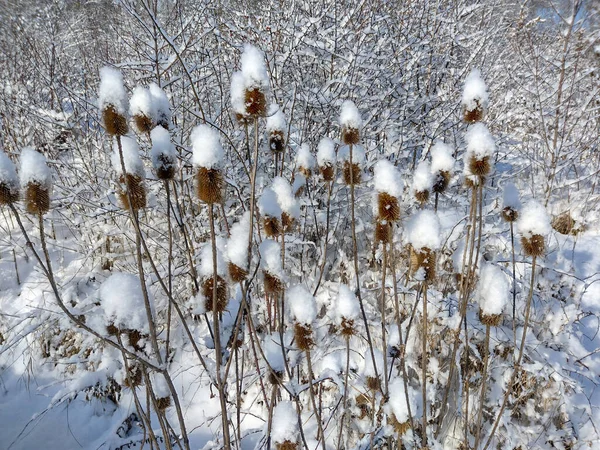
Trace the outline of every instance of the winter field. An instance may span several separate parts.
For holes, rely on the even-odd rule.
[[[57,0],[51,1],[0,1],[0,449],[223,449],[330,450],[403,449],[458,450],[600,450],[600,3],[592,1],[359,1]]]

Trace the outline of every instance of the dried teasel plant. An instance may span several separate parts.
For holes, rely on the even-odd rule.
[[[463,118],[465,122],[470,123],[480,122],[483,118],[488,105],[488,97],[487,88],[482,78],[481,73],[478,69],[473,69],[467,77],[465,82],[462,99],[463,113]]]
[[[144,184],[145,172],[144,166],[140,158],[138,146],[134,138],[130,136],[124,136],[115,144],[112,157],[113,164],[119,176],[119,198],[124,209],[136,211],[146,207],[147,200],[146,189]],[[124,167],[125,173],[122,172]]]
[[[129,104],[129,112],[130,114],[136,129],[143,134],[149,134],[155,124],[154,118],[155,114],[153,106],[152,97],[148,89],[138,85],[133,91]]]
[[[44,215],[50,208],[50,191],[52,183],[52,179],[50,169],[48,168],[45,156],[30,147],[26,147],[21,153],[20,166],[20,183],[25,192],[24,199],[26,208],[29,213],[33,215]]]
[[[296,159],[296,166],[298,170],[306,179],[310,178],[313,172],[314,168],[316,164],[315,159],[311,152],[308,144],[304,143],[300,147],[297,152]]]
[[[109,135],[118,136],[123,136],[127,134],[129,130],[126,114],[128,109],[126,92],[124,87],[121,73],[116,69],[109,67],[102,67],[100,71],[99,105],[105,129]]]
[[[15,166],[8,156],[4,152],[0,151],[0,205],[11,205],[19,200],[19,182]]]
[[[195,127],[191,135],[193,154],[192,160],[196,170],[196,194],[199,200],[209,205],[218,204],[223,201],[224,187],[224,182],[222,172],[222,167],[224,156],[224,152],[220,140],[218,132],[207,125],[202,124]]]
[[[221,313],[226,310],[228,302],[228,292],[227,283],[225,279],[219,275],[217,275],[215,284],[215,276],[210,276],[205,278],[201,285],[202,293],[205,299],[205,311]],[[216,311],[213,311],[213,297],[215,288],[216,290]]]

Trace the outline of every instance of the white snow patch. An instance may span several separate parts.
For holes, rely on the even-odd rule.
[[[479,278],[477,287],[476,298],[483,313],[487,315],[497,315],[502,314],[509,302],[510,298],[510,285],[505,275],[499,267],[489,263],[484,263],[479,271]]]
[[[481,160],[487,156],[491,159],[496,148],[494,139],[487,126],[482,123],[477,123],[470,126],[465,135],[467,146],[465,157],[465,164],[466,166],[469,157],[474,156],[477,160]]]
[[[283,212],[296,219],[300,217],[300,206],[292,191],[292,187],[283,177],[275,177],[273,181],[271,189],[275,192],[279,206]]]
[[[309,170],[315,167],[315,159],[311,152],[308,144],[304,143],[300,147],[297,152],[296,159],[296,166]]]
[[[228,240],[225,254],[228,261],[243,269],[247,270],[248,260],[248,243],[250,223],[250,214],[247,210],[242,216],[240,220],[231,227],[229,240]]]
[[[279,244],[271,239],[265,239],[260,245],[259,250],[261,257],[261,267],[266,271],[282,280],[285,278],[282,267],[281,258],[281,252]]]
[[[276,218],[280,218],[282,211],[279,202],[277,194],[272,188],[265,188],[259,200],[259,211],[262,216],[267,216]]]
[[[124,116],[128,110],[127,103],[127,96],[123,81],[122,75],[120,71],[109,66],[100,68],[99,106],[102,111],[111,104],[116,112]]]
[[[353,291],[345,284],[340,284],[338,291],[337,302],[335,312],[335,317],[337,324],[341,323],[343,318],[350,320],[354,320],[359,316],[360,308],[358,301]]]
[[[250,44],[245,44],[241,59],[241,71],[245,80],[245,88],[256,88],[267,89],[269,85],[269,79],[265,61],[265,57],[262,51]]]
[[[382,159],[375,164],[374,171],[374,176],[375,188],[377,192],[382,193],[384,192],[392,196],[399,197],[402,192],[402,185],[399,172],[395,166],[391,162],[386,159]]]
[[[133,136],[121,136],[121,145],[125,169],[126,173],[137,176],[141,178],[145,178],[145,171],[144,166],[139,154],[139,148],[136,140]],[[117,141],[113,145],[113,153],[111,159],[113,166],[118,174],[122,176],[122,166]]]
[[[408,421],[409,417],[406,398],[406,393],[404,383],[401,378],[396,378],[390,382],[388,387],[389,393],[389,402],[388,404],[391,411],[399,423],[403,423]],[[414,415],[417,409],[417,406],[413,395],[409,391],[408,399],[410,404],[411,411]]]
[[[165,122],[166,124],[170,124],[171,120],[170,102],[165,92],[155,83],[151,83],[148,88],[152,99],[153,109],[154,115],[155,113],[154,120],[156,123]]]
[[[155,109],[152,101],[152,97],[148,89],[141,86],[138,86],[134,88],[130,101],[129,107],[129,111],[132,116],[137,115],[143,115],[153,120],[155,116]]]
[[[342,127],[358,129],[362,128],[362,119],[359,111],[354,102],[350,100],[345,100],[342,104],[340,114],[340,124]]]
[[[290,311],[293,319],[297,322],[304,325],[311,325],[315,320],[317,316],[317,311],[315,299],[311,293],[302,285],[295,285],[286,292],[286,300],[290,308]]]
[[[437,141],[431,149],[431,172],[434,174],[438,173],[442,171],[452,173],[454,169],[455,161],[452,155],[453,151],[452,147],[448,145],[441,141]]]
[[[540,235],[544,236],[549,234],[551,230],[551,226],[550,219],[546,210],[539,202],[532,200],[523,207],[517,220],[517,229],[520,234],[526,238],[530,238],[534,235]]]
[[[0,182],[11,190],[18,190],[18,178],[15,166],[11,159],[4,152],[0,150]]]
[[[317,148],[317,162],[320,167],[326,166],[329,164],[334,164],[336,160],[335,144],[333,140],[327,137],[323,137],[320,141]]]
[[[275,109],[275,112],[271,113],[267,118],[266,123],[266,130],[267,134],[277,131],[284,133],[284,140],[285,137],[287,126],[285,117],[282,111],[276,105],[272,105],[271,110]]]
[[[151,154],[152,163],[154,167],[165,166],[171,167],[176,165],[177,155],[175,147],[171,141],[169,132],[161,126],[158,126],[151,130],[151,139],[152,143]]]
[[[148,324],[144,300],[142,292],[139,278],[133,274],[121,273],[114,273],[100,286],[99,293],[102,307],[108,320],[107,325],[113,323],[116,327],[124,329],[133,329],[144,332],[148,332]]]
[[[209,241],[204,243],[201,249],[200,255],[201,261],[199,271],[200,275],[204,277],[213,277],[213,258],[212,243]],[[217,237],[216,242],[217,275],[224,276],[226,273],[226,266],[223,254],[225,243],[224,239]]]
[[[284,400],[278,403],[273,410],[273,420],[271,433],[271,437],[274,443],[282,443],[287,440],[293,443],[297,443],[298,431],[298,424],[297,413],[291,401]]]
[[[519,196],[519,192],[516,187],[513,183],[508,182],[504,187],[503,194],[503,208],[509,207],[514,210],[518,211],[521,207],[521,204]]]
[[[221,167],[224,157],[224,152],[221,143],[219,133],[208,125],[202,124],[195,127],[192,132],[191,137],[193,153],[192,161],[195,166],[210,169],[216,169]]]
[[[431,190],[434,183],[434,178],[431,169],[431,167],[428,161],[421,161],[417,166],[414,172],[413,178],[412,189],[413,193],[426,191]]]
[[[406,228],[407,242],[411,244],[414,249],[428,248],[431,250],[437,250],[441,245],[441,232],[439,219],[436,213],[430,210],[423,210],[412,215],[406,224]]]
[[[360,145],[352,145],[352,163],[355,163],[361,165],[365,162],[366,157],[364,147]],[[338,151],[338,159],[341,161],[350,161],[350,146],[344,144]]]
[[[31,147],[27,147],[22,150],[20,158],[20,180],[22,187],[26,187],[30,183],[37,184],[48,189],[50,188],[52,179],[50,170],[47,164],[46,157]]]
[[[477,108],[479,102],[479,107],[487,108],[489,99],[486,85],[479,69],[473,69],[466,78],[462,98],[462,104],[466,109],[471,111]]]
[[[245,96],[245,90],[246,88],[244,75],[241,71],[237,71],[231,74],[231,87],[230,91],[232,108],[235,113],[242,115],[242,116],[246,114]]]

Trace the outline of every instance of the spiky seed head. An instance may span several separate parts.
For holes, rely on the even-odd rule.
[[[328,182],[333,180],[334,178],[334,168],[332,164],[329,163],[327,164],[319,167],[320,172],[323,179],[323,180]]]
[[[428,283],[430,283],[435,280],[436,274],[436,256],[435,252],[426,247],[419,249],[415,249],[411,247],[410,250],[410,270],[412,275],[416,274],[419,269],[424,269],[424,276],[423,280]]]
[[[253,118],[262,117],[266,116],[267,109],[266,98],[264,93],[261,89],[254,87],[256,88],[246,89],[245,94],[245,101],[246,111],[248,115]]]
[[[294,218],[286,212],[284,212],[286,211],[282,212],[281,218],[282,228],[284,233],[288,233],[292,232],[295,226],[296,222]]]
[[[109,335],[114,336],[118,335],[119,334],[119,330],[112,322],[111,324],[107,325],[106,330]]]
[[[289,440],[286,440],[281,443],[277,443],[275,444],[276,450],[297,450],[298,448],[298,444]]]
[[[142,374],[142,369],[137,362],[130,362],[124,382],[124,385],[132,389],[141,385],[143,379]]]
[[[268,379],[271,384],[277,386],[281,385],[283,378],[283,372],[274,370],[271,372],[269,372],[269,375]]]
[[[415,195],[416,200],[421,204],[422,204],[426,203],[429,199],[430,194],[429,190],[424,190],[422,191],[415,191],[414,195]]]
[[[122,136],[126,135],[129,130],[126,117],[122,114],[118,113],[114,105],[109,104],[104,108],[102,112],[104,125],[107,133],[111,135],[118,136]]]
[[[512,223],[510,222],[515,222],[518,218],[519,214],[518,211],[509,206],[506,207],[502,209],[502,218],[507,222]]]
[[[395,413],[392,413],[389,418],[390,419],[390,423],[392,426],[395,432],[399,435],[404,435],[410,428],[410,422],[408,421],[403,422],[399,422],[394,414]]]
[[[552,228],[562,235],[577,234],[574,231],[575,225],[575,221],[568,212],[566,212],[554,218],[551,223]]]
[[[284,135],[283,131],[279,130],[275,130],[270,133],[269,138],[269,147],[272,152],[276,153],[280,153],[284,151]]]
[[[397,197],[391,195],[385,192],[380,192],[378,195],[378,218],[380,221],[395,222],[400,219],[400,209]]]
[[[10,205],[18,201],[19,197],[19,189],[17,183],[4,182],[0,182],[0,205]]]
[[[472,174],[481,177],[485,177],[490,173],[491,169],[490,160],[489,155],[482,158],[478,158],[474,155],[471,155],[469,159],[469,168]]]
[[[45,214],[50,209],[50,195],[49,190],[47,187],[35,182],[30,182],[26,184],[25,197],[26,208],[29,213],[34,215]]]
[[[223,189],[224,183],[222,174],[220,170],[215,168],[209,169],[205,167],[198,167],[196,175],[196,192],[198,199],[208,204],[220,204],[223,200]]]
[[[357,163],[352,163],[351,165],[349,161],[344,161],[343,168],[343,175],[345,184],[350,185],[355,185],[360,184],[361,180],[361,175],[362,175],[360,167]]]
[[[294,334],[296,346],[303,351],[310,351],[310,350],[314,344],[314,341],[312,335],[312,326],[299,323],[295,323],[294,330]]]
[[[275,237],[280,235],[282,230],[281,224],[278,218],[269,216],[265,216],[263,219],[263,226],[265,233],[268,237]]]
[[[347,145],[351,145],[358,144],[360,140],[360,134],[358,129],[357,128],[347,127],[343,127],[342,130],[342,139],[343,143]]]
[[[485,314],[480,308],[479,312],[479,316],[480,322],[484,325],[492,327],[496,327],[500,325],[502,320],[502,315],[500,314]]]
[[[304,175],[305,178],[310,178],[312,174],[312,172],[310,168],[306,168],[302,166],[301,165],[298,169],[301,174]]]
[[[140,331],[133,329],[127,329],[125,332],[127,336],[129,343],[129,345],[139,352],[143,349],[139,346],[139,341],[141,340],[143,336],[140,332]]]
[[[240,267],[233,263],[229,262],[228,267],[229,276],[233,282],[238,283],[243,281],[247,278],[248,274],[248,271]]]
[[[377,221],[375,227],[375,242],[381,242],[387,244],[392,242],[392,224],[389,222],[381,221]]]
[[[463,118],[466,123],[474,123],[479,122],[483,120],[484,113],[484,109],[481,104],[481,103],[478,99],[474,99],[475,107],[470,109],[464,107],[464,113]]]
[[[136,129],[141,133],[149,133],[152,129],[154,125],[152,118],[143,113],[139,113],[132,116]]]
[[[171,405],[171,400],[170,396],[166,396],[168,397],[162,397],[157,399],[156,401],[156,405],[159,411],[163,411],[170,407]]]
[[[228,303],[227,284],[225,280],[221,276],[217,275],[216,280],[217,278],[216,286],[217,292],[216,296],[217,298],[216,312],[221,313],[225,311]],[[202,283],[202,293],[205,298],[205,307],[206,311],[213,312],[213,304],[214,276],[206,278]]]
[[[237,123],[243,126],[248,125],[252,123],[254,119],[251,117],[245,114],[237,113],[237,112],[233,114]]]
[[[349,338],[355,334],[356,332],[353,319],[348,319],[344,317],[342,317],[340,332],[341,335],[346,338]]]
[[[146,190],[141,178],[139,176],[127,173],[124,178],[122,174],[119,179],[119,180],[122,187],[119,193],[119,197],[123,207],[127,211],[130,207],[130,196],[131,198],[131,208],[135,211],[145,208],[147,203]]]
[[[160,154],[157,158],[156,173],[158,179],[163,180],[170,180],[174,178],[175,172],[175,168],[174,161],[168,156],[164,154]]]
[[[379,377],[371,376],[367,376],[366,378],[366,382],[367,388],[371,390],[372,391],[378,391],[381,387],[381,381]]]
[[[438,171],[434,176],[434,183],[432,188],[432,192],[440,194],[444,192],[447,188],[449,184],[451,176],[448,171]]]
[[[281,279],[267,271],[263,271],[264,279],[264,285],[265,293],[272,295],[278,295],[282,293],[284,285]]]
[[[543,236],[539,234],[534,234],[529,237],[523,236],[521,240],[522,247],[524,252],[526,256],[535,257],[540,257],[544,255],[545,251],[545,240]]]

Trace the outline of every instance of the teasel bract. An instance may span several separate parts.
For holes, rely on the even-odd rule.
[[[31,147],[27,147],[21,152],[20,163],[20,183],[25,192],[24,202],[27,210],[30,214],[39,215],[44,215],[50,208],[50,191],[52,184],[52,178],[50,170],[47,164],[46,157]]]
[[[113,146],[112,163],[119,177],[118,179],[120,185],[119,196],[124,209],[132,209],[135,211],[146,207],[146,189],[144,185],[145,173],[144,166],[139,155],[139,149],[136,141],[133,136],[124,136],[120,138],[120,147],[117,141]],[[123,167],[124,165],[125,173],[123,173]]]
[[[463,118],[465,122],[470,123],[480,122],[483,118],[488,106],[488,97],[487,88],[478,69],[473,69],[467,77],[465,82],[462,99],[463,113]]]
[[[2,151],[0,151],[0,205],[10,205],[19,200],[19,182],[16,170],[14,165],[10,158]]]
[[[129,130],[126,114],[128,110],[127,97],[120,71],[110,67],[102,67],[100,71],[99,106],[102,116],[104,125],[107,133],[114,136],[123,136],[127,134]]]
[[[224,152],[220,140],[219,133],[208,125],[203,124],[195,127],[191,135],[193,154],[192,160],[196,170],[196,195],[202,201],[210,205],[214,204],[218,204],[223,201],[224,183],[222,172],[222,168],[224,157]]]

